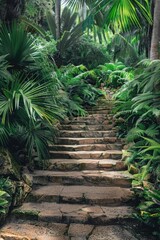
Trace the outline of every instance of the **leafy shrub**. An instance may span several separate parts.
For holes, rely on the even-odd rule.
[[[160,171],[159,165],[160,145],[159,141],[160,135],[159,119],[160,115],[160,106],[159,102],[160,90],[159,86],[160,64],[160,60],[155,61],[144,61],[140,63],[136,71],[137,75],[135,79],[125,84],[116,95],[117,103],[117,117],[120,117],[122,121],[119,124],[121,136],[127,136],[127,141],[132,145],[129,149],[131,156],[127,158],[126,162],[129,166],[129,170],[134,172],[134,177],[133,186],[138,199],[137,213],[136,217],[142,222],[151,227],[154,234],[158,234],[157,230],[160,222],[160,213],[159,215],[160,206],[159,202],[160,198]]]
[[[9,148],[15,153],[18,146],[25,152],[27,157],[32,161],[34,154],[38,154],[39,158],[43,158],[48,157],[48,141],[53,140],[53,123],[62,117],[63,113],[59,107],[56,99],[57,93],[57,89],[60,88],[58,80],[53,77],[53,67],[47,55],[50,50],[41,51],[40,48],[36,48],[34,37],[29,34],[24,30],[22,25],[15,22],[9,28],[6,26],[2,26],[0,36],[1,54],[6,54],[0,58],[0,109],[1,107],[0,114],[0,140],[1,146],[14,146]]]
[[[121,87],[124,83],[132,79],[133,77],[132,68],[128,68],[120,62],[116,62],[118,63],[106,63],[103,65],[99,65],[97,68],[97,72],[96,70],[99,80],[99,86],[100,84],[100,83],[104,83],[104,84],[106,87],[115,88]]]
[[[77,111],[75,111],[76,109],[73,109],[73,115],[85,114],[85,111],[82,109],[87,105],[94,105],[97,99],[101,94],[102,96],[102,92],[91,85],[88,81],[95,78],[95,76],[94,71],[88,71],[85,66],[82,65],[78,66],[69,65],[60,69],[60,74],[59,78],[60,78],[63,84],[65,92],[67,92],[69,99],[73,101],[75,105],[76,104],[77,104]]]
[[[110,61],[110,59],[109,55],[104,47],[102,47],[102,45],[97,46],[91,39],[86,39],[88,38],[83,37],[73,45],[67,49],[65,54],[63,55],[62,64],[65,65],[72,63],[70,64],[78,65],[82,64],[88,68],[88,69],[92,69],[97,67],[98,65],[103,64]]]
[[[27,0],[26,3],[25,17],[26,17],[34,22],[38,24],[38,23],[40,24],[44,24],[44,19],[46,16],[46,12],[52,10],[53,8],[53,1],[51,0]]]

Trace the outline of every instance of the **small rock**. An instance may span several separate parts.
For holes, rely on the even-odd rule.
[[[24,181],[28,186],[32,187],[33,183],[33,178],[31,174],[25,173],[22,175],[22,177]]]

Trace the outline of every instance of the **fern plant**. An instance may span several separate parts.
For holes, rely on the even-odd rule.
[[[96,102],[97,98],[101,95],[102,95],[102,92],[94,87],[90,84],[88,82],[88,78],[90,78],[91,76],[92,80],[95,76],[93,71],[88,71],[83,65],[77,66],[70,65],[68,69],[68,67],[63,67],[61,71],[59,72],[61,80],[62,84],[63,83],[65,91],[68,93],[69,98],[73,100],[76,103],[80,105],[83,107],[87,105],[94,105]]]
[[[118,63],[107,63],[103,65],[98,66],[99,72],[100,77],[99,80],[100,83],[105,83],[106,88],[107,87],[116,88],[120,87],[126,82],[132,79],[133,79],[132,69],[131,68],[127,68],[125,65],[120,62],[116,62]]]

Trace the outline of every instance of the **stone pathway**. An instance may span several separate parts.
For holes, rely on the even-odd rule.
[[[33,190],[26,200],[22,207],[13,210],[10,221],[0,230],[0,240],[82,240],[133,240],[137,239],[133,235],[126,227],[126,222],[132,221],[132,193],[130,189],[131,185],[131,176],[127,173],[124,165],[121,160],[122,154],[123,142],[116,137],[116,128],[114,125],[114,118],[110,110],[110,105],[105,102],[89,111],[89,116],[74,118],[63,123],[60,127],[60,133],[56,145],[50,147],[51,156],[47,170],[36,170],[33,175]]]

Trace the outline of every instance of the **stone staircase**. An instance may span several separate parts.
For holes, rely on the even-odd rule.
[[[33,190],[26,200],[22,207],[15,209],[12,212],[10,221],[1,230],[1,238],[5,240],[23,240],[66,240],[85,240],[83,239],[96,240],[104,239],[121,240],[119,239],[131,240],[138,239],[133,236],[131,232],[125,229],[126,222],[131,221],[133,210],[131,205],[132,193],[130,189],[131,185],[131,176],[130,176],[121,160],[122,156],[123,140],[117,138],[114,116],[111,113],[111,103],[104,101],[99,105],[94,107],[88,111],[90,115],[83,117],[79,117],[67,120],[60,126],[59,136],[56,145],[50,147],[51,158],[48,163],[47,170],[36,170],[33,175]]]

